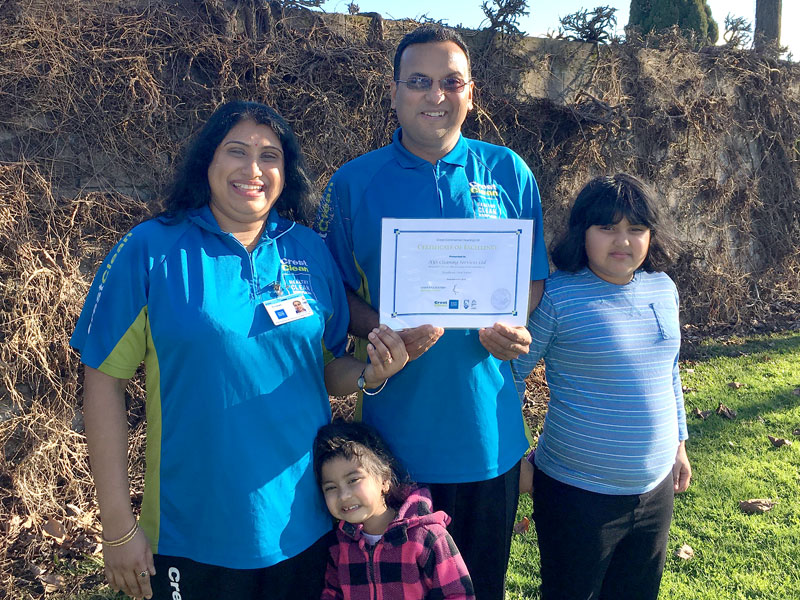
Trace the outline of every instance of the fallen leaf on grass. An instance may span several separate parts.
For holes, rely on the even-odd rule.
[[[725,418],[732,420],[736,418],[737,414],[735,410],[731,409],[722,403],[720,403],[715,413]]]
[[[796,436],[800,436],[800,428],[799,428],[792,430],[792,435]]]
[[[800,396],[800,388],[795,388],[792,392],[792,394],[799,396]]]
[[[688,368],[684,369],[684,372],[690,374],[695,372],[694,368]]]
[[[776,502],[770,499],[751,499],[744,501],[740,501],[739,506],[742,511],[747,514],[758,514],[766,512],[770,510],[775,506]]]
[[[45,593],[50,593],[59,591],[63,589],[65,584],[65,580],[63,576],[52,573],[46,574],[38,577],[43,584]]]
[[[732,448],[736,448],[736,446],[732,441],[728,441],[727,444]]]
[[[526,533],[529,529],[530,525],[530,521],[528,517],[524,517],[514,525],[513,530],[515,534],[522,534]]]
[[[65,540],[67,535],[63,524],[53,519],[48,518],[42,525],[42,531],[46,537],[54,538],[57,543],[62,544]]]
[[[692,414],[694,416],[701,419],[701,420],[705,420],[712,412],[711,410],[706,410],[702,411],[698,408],[695,408]]]
[[[744,386],[743,385],[743,384],[739,382],[734,381],[728,383],[727,386],[733,389],[739,389]]]
[[[782,438],[776,438],[768,434],[768,438],[774,447],[778,448],[784,446],[791,446],[792,442],[786,439]]]
[[[675,552],[675,556],[684,560],[688,560],[694,557],[694,550],[688,544],[684,544]]]

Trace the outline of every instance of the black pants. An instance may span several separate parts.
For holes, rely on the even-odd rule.
[[[235,569],[199,563],[186,558],[161,555],[154,555],[154,564],[157,573],[151,580],[154,600],[221,600],[225,599],[248,600],[319,600],[324,584],[324,577],[327,561],[329,537],[325,536],[302,553],[272,566],[258,569]]]
[[[639,495],[609,495],[590,492],[559,482],[535,467],[533,492],[534,518],[541,558],[541,600],[656,600],[665,562],[668,533],[673,511],[674,490],[671,474],[652,491]]]
[[[456,543],[470,573],[477,600],[504,600],[505,576],[508,565],[511,541],[519,497],[519,461],[514,468],[502,475],[486,481],[451,484],[424,484],[431,489],[434,510],[443,510],[453,519],[447,529]]]

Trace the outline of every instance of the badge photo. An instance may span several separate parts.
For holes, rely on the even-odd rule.
[[[297,293],[289,296],[277,298],[263,303],[273,323],[277,325],[305,318],[313,315],[313,311],[304,294]]]

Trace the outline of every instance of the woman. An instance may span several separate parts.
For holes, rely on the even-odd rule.
[[[297,141],[288,125],[274,110],[257,103],[231,102],[217,109],[192,143],[167,200],[165,213],[132,229],[111,252],[96,277],[71,341],[86,366],[84,408],[86,434],[103,526],[105,571],[110,586],[136,598],[319,598],[327,550],[319,541],[331,525],[316,489],[310,453],[317,429],[331,419],[328,397],[376,387],[405,364],[408,356],[398,335],[383,326],[372,333],[369,366],[344,355],[349,311],[337,269],[318,235],[294,221],[306,221],[313,210],[311,186]],[[147,377],[147,465],[140,527],[132,513],[127,472],[127,431],[124,392],[126,384],[143,360]],[[308,309],[300,314],[292,309],[297,299]]]

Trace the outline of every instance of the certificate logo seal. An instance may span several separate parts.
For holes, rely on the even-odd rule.
[[[504,288],[499,288],[492,293],[491,298],[491,302],[493,307],[498,310],[502,310],[508,307],[511,301],[512,296],[508,289]]]

